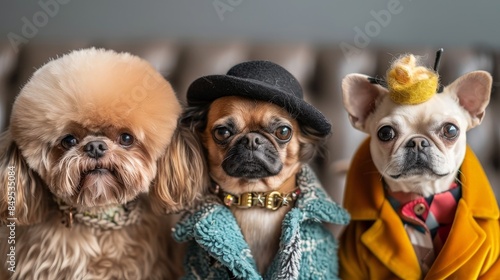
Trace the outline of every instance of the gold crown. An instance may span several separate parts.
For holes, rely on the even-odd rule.
[[[396,103],[404,105],[412,105],[422,103],[428,100],[436,93],[438,85],[438,74],[434,71],[425,67],[417,65],[416,57],[410,54],[397,59],[391,66],[387,73],[387,82],[389,90],[389,97]]]

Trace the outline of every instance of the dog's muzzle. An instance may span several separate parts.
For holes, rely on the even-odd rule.
[[[225,159],[222,163],[222,167],[227,174],[234,177],[254,179],[277,175],[281,170],[283,166],[279,157],[279,153],[272,143],[262,134],[255,132],[250,132],[240,138],[227,152]]]
[[[414,137],[407,142],[404,147],[405,151],[403,160],[399,174],[395,176],[390,176],[396,179],[403,175],[417,175],[425,173],[434,173],[432,159],[430,155],[431,151],[431,144],[426,138],[422,137]]]

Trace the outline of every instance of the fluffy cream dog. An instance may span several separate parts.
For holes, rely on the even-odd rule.
[[[1,135],[0,144],[0,216],[4,238],[0,243],[3,265],[3,275],[11,274],[13,279],[173,279],[179,275],[179,265],[174,262],[183,259],[170,236],[170,221],[168,216],[154,215],[151,205],[159,212],[176,211],[195,199],[201,178],[188,170],[199,170],[201,161],[188,136],[176,129],[181,107],[169,83],[145,61],[129,54],[97,49],[86,49],[73,52],[51,61],[39,69],[21,91],[14,105],[9,129]]]

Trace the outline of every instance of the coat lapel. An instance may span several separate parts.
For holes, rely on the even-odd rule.
[[[462,198],[459,202],[455,216],[454,222],[447,240],[444,246],[427,275],[428,279],[446,278],[467,262],[472,256],[477,254],[486,239],[486,234],[475,219],[498,220],[499,216],[499,211],[496,200],[487,178],[478,160],[470,148],[467,147],[465,158],[460,170],[461,172],[460,179],[462,183]]]
[[[331,200],[324,190],[316,176],[309,166],[305,165],[302,168],[297,179],[297,184],[301,191],[301,195],[297,201],[295,207],[286,214],[282,224],[282,231],[280,239],[280,250],[275,258],[271,267],[277,268],[267,272],[265,279],[298,279],[300,270],[302,257],[301,244],[304,240],[301,234],[301,227],[304,222],[310,220],[317,222],[322,222],[346,225],[349,221],[349,215],[347,211]]]
[[[471,215],[477,218],[488,219],[499,219],[499,208],[493,191],[486,175],[479,161],[471,149],[467,147],[465,158],[460,170],[460,178],[462,185],[463,200],[465,200],[471,212]]]
[[[347,211],[336,203],[334,203],[325,191],[314,173],[308,165],[304,165],[301,170],[297,179],[297,183],[302,193],[296,203],[295,208],[300,210],[303,214],[303,218],[299,221],[301,222],[305,220],[311,219],[334,224],[346,225],[349,221],[350,217]]]
[[[344,205],[350,213],[353,221],[374,221],[373,225],[361,236],[362,243],[390,270],[400,278],[405,279],[421,278],[421,272],[416,255],[399,216],[395,213],[390,204],[385,198],[381,181],[381,177],[372,161],[369,148],[369,137],[360,147],[352,162],[357,166],[350,169],[347,179],[348,183],[344,200]],[[454,223],[447,241],[427,275],[427,279],[443,279],[450,275],[460,267],[464,265],[470,257],[477,252],[485,241],[486,235],[477,222],[475,218],[488,219],[499,219],[499,212],[497,203],[486,176],[479,162],[469,147],[467,147],[466,156],[461,167],[462,197],[458,204]]]
[[[195,240],[199,246],[211,256],[228,268],[235,277],[239,279],[262,279],[256,268],[255,262],[247,245],[236,221],[230,210],[225,206],[215,203],[207,203],[193,214],[177,224],[175,229],[174,236],[177,241]]]
[[[427,279],[443,279],[448,277],[459,268],[463,266],[471,257],[475,255],[482,246],[486,238],[486,234],[477,223],[463,199],[458,204],[455,220],[451,229],[450,233],[459,233],[457,234],[450,234],[440,253],[426,276]]]
[[[406,232],[399,216],[394,212],[390,203],[386,202],[382,205],[380,212],[380,219],[377,219],[374,223],[361,237],[362,243],[391,271],[401,279],[421,278],[421,270],[415,253],[412,245],[409,241]]]

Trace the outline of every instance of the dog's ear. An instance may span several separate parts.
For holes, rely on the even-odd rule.
[[[349,74],[342,80],[343,102],[344,106],[349,115],[350,121],[354,128],[366,132],[365,123],[366,119],[375,108],[376,100],[381,96],[388,93],[387,89],[377,84],[371,83],[368,76],[360,74]]]
[[[189,128],[194,135],[199,136],[205,129],[207,124],[208,112],[210,108],[210,105],[206,105],[199,107],[187,107],[184,111],[179,121],[182,126]]]
[[[153,208],[155,212],[160,214],[169,213],[175,213],[190,207],[203,196],[203,192],[208,182],[208,177],[205,159],[203,153],[203,149],[195,134],[187,127],[179,124],[165,153],[158,161],[158,169],[156,178],[150,191],[150,195]]]
[[[444,93],[452,94],[457,98],[459,103],[469,114],[469,129],[479,125],[484,117],[486,107],[489,103],[492,85],[492,77],[487,71],[475,71],[466,74],[458,78],[444,89]]]
[[[299,158],[301,162],[306,163],[313,159],[317,155],[321,156],[325,156],[326,152],[326,142],[329,135],[324,135],[318,132],[314,129],[306,125],[302,124],[300,128],[300,134],[298,140],[300,144],[300,153]]]
[[[13,221],[18,225],[28,225],[42,221],[44,214],[47,212],[48,204],[46,192],[43,181],[40,179],[39,175],[28,166],[18,147],[12,138],[8,130],[0,135],[0,223],[4,224]]]

